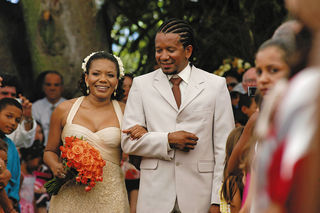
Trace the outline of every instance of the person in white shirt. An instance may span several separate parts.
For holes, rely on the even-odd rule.
[[[256,87],[256,78],[257,80],[256,69],[253,67],[249,69],[243,74],[242,80],[243,81],[239,83],[231,90],[233,91],[240,92],[238,93],[244,94],[248,93],[248,87]]]
[[[23,119],[21,123],[20,123],[15,131],[9,135],[8,136],[15,144],[17,148],[26,148],[30,147],[33,143],[35,135],[36,129],[36,123],[32,116],[32,103],[26,98],[20,94],[19,95],[19,101],[22,105],[23,109]],[[2,87],[0,87],[0,100],[4,98],[17,98],[17,92],[19,87],[18,80],[16,76],[8,75],[2,75],[3,80],[2,85]]]
[[[63,87],[63,77],[59,72],[49,70],[51,71],[45,71],[45,75],[43,83],[43,92],[45,93],[45,97],[33,103],[32,112],[34,119],[41,123],[43,127],[45,138],[45,145],[47,144],[49,128],[51,115],[54,109],[61,103],[66,100],[66,99],[62,97]]]

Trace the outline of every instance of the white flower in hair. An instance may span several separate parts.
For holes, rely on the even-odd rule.
[[[86,67],[88,60],[95,54],[99,52],[93,52],[85,58],[84,59],[82,63],[82,68],[84,73],[87,72]]]
[[[124,75],[124,68],[121,58],[117,56],[113,55],[117,60],[119,67],[120,74],[119,72],[120,75],[119,76],[121,79]]]

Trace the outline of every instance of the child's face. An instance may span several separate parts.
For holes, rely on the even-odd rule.
[[[4,150],[0,150],[0,159],[2,159],[6,164],[7,162],[7,154]]]
[[[22,110],[15,106],[11,105],[7,105],[5,108],[0,111],[0,131],[4,133],[5,134],[11,134],[17,127],[21,120],[22,114]]]
[[[37,125],[36,129],[35,140],[39,140],[42,144],[43,142],[44,137],[43,134],[42,129],[40,125]]]
[[[38,157],[27,161],[27,166],[29,170],[29,171],[33,171],[37,169],[40,165],[42,158],[40,157]]]

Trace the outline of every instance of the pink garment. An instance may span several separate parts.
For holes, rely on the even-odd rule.
[[[243,192],[242,201],[241,207],[243,206],[247,198],[248,192],[249,192],[250,182],[251,177],[250,173],[247,173],[246,177],[245,184]]]
[[[34,185],[36,177],[34,174],[25,174],[21,172],[21,173],[23,176],[23,182],[21,186],[20,193],[20,199],[19,204],[20,202],[21,213],[34,213],[33,201],[34,199]]]

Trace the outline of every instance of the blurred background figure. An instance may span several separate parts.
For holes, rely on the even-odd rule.
[[[130,213],[135,213],[136,211],[139,187],[140,179],[140,172],[134,165],[130,163],[130,159],[137,158],[136,156],[132,157],[134,156],[129,157],[126,153],[122,153],[121,167],[124,173],[125,178],[125,182],[129,200],[130,209]],[[124,103],[126,103],[130,89],[131,89],[132,82],[134,77],[132,74],[128,73],[124,75],[122,87],[124,94],[123,98],[120,100]]]
[[[36,121],[40,122],[43,128],[45,138],[45,142],[44,145],[46,145],[47,144],[49,128],[51,115],[54,109],[61,103],[66,100],[66,99],[62,97],[63,87],[63,77],[59,72],[49,70],[51,71],[45,71],[42,87],[45,97],[33,103],[32,113]]]
[[[267,175],[266,185],[268,194],[270,199],[270,204],[266,207],[265,212],[319,212],[320,206],[318,199],[320,192],[319,143],[319,115],[320,95],[319,91],[320,73],[319,53],[320,47],[320,25],[319,18],[320,2],[316,0],[286,0],[287,7],[293,15],[299,18],[308,29],[303,28],[299,34],[308,35],[307,31],[312,32],[312,46],[310,43],[311,39],[307,36],[305,36],[298,46],[304,43],[304,48],[299,49],[299,54],[290,61],[290,65],[295,69],[294,76],[284,87],[280,101],[276,105],[275,113],[271,115],[271,123],[267,132],[274,130],[273,134],[268,133],[265,137],[266,142],[272,142],[276,145],[270,156],[270,160],[266,167]],[[259,133],[264,133],[261,128]],[[303,69],[304,64],[307,68]]]
[[[126,103],[128,96],[132,83],[134,76],[132,74],[128,73],[124,75],[123,80],[122,88],[124,91],[124,97],[120,100],[124,103]]]
[[[233,89],[239,82],[238,77],[239,79],[239,74],[235,71],[228,71],[224,73],[223,76],[224,77],[226,78],[226,81],[229,92],[231,92]]]
[[[21,213],[30,213],[35,212],[36,207],[35,206],[35,190],[34,192],[36,178],[37,178],[34,172],[38,169],[41,164],[43,155],[44,147],[43,143],[38,140],[33,143],[33,145],[29,148],[22,148],[20,149],[21,161],[21,175],[22,183],[20,191],[20,203]]]
[[[238,212],[240,209],[242,200],[244,184],[243,179],[244,173],[243,169],[239,169],[235,171],[230,174],[227,173],[228,162],[234,147],[238,141],[243,131],[243,126],[239,126],[232,130],[229,135],[227,139],[225,151],[226,154],[225,159],[224,175],[223,179],[223,183],[220,190],[220,212],[223,213]]]
[[[44,184],[51,179],[52,179],[53,175],[51,171],[47,165],[43,163],[43,158],[41,158],[41,162],[36,171],[32,172],[36,177],[34,185],[34,196],[35,208],[35,212],[40,213],[46,213],[49,207],[50,196],[49,195],[46,191]],[[38,143],[44,145],[44,135],[43,130],[41,124],[37,121],[37,126],[35,139],[34,143]]]
[[[252,67],[245,72],[242,77],[242,82],[238,83],[233,89],[232,91],[236,91],[242,94],[244,94],[248,93],[248,87],[256,87],[256,83],[257,79],[256,70],[254,67]]]

